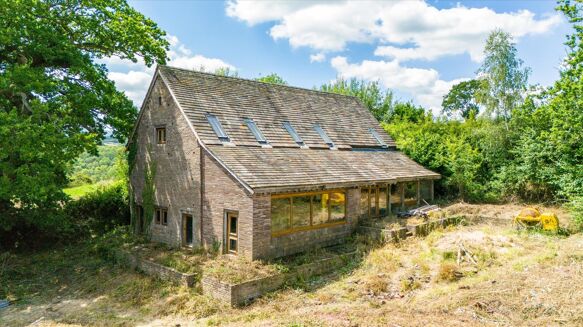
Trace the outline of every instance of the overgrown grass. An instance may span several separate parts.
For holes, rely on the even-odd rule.
[[[91,184],[87,184],[74,187],[64,188],[63,191],[73,199],[78,199],[82,197],[87,194],[94,192],[101,188],[103,188],[113,183],[112,181],[104,181],[106,182],[102,182]]]

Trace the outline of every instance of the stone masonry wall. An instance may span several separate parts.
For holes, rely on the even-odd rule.
[[[182,213],[188,213],[193,215],[193,240],[195,246],[200,244],[200,149],[196,139],[186,121],[163,82],[158,78],[155,83],[145,106],[137,132],[137,146],[136,165],[130,177],[130,181],[134,191],[136,204],[141,204],[145,181],[145,170],[148,164],[155,165],[155,198],[154,205],[168,208],[168,226],[157,225],[153,217],[143,217],[151,220],[150,229],[152,240],[165,243],[174,246],[180,246],[182,241]],[[166,144],[157,144],[155,128],[165,126],[166,130]],[[159,104],[159,96],[163,100]]]
[[[253,228],[253,202],[240,184],[235,180],[211,157],[207,154],[203,155],[203,190],[204,188],[202,227],[203,225],[203,243],[205,247],[211,248],[215,242],[220,242],[220,250],[223,254],[225,250],[226,222],[226,211],[238,211],[238,254],[252,258]]]
[[[350,236],[357,226],[360,193],[359,189],[346,189],[347,210],[346,215],[346,224],[323,228],[293,233],[286,235],[275,237],[271,237],[271,220],[270,203],[271,199],[270,195],[255,196],[253,200],[255,234],[254,232],[253,246],[254,258],[274,258],[289,255],[307,250],[311,248],[318,247],[329,246],[343,242],[346,237]]]

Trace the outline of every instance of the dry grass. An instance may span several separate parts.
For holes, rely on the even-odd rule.
[[[0,318],[0,325],[21,325],[31,313],[39,314],[39,306],[44,308],[41,314],[58,323],[76,323],[82,325],[138,325],[167,326],[171,325],[272,326],[411,326],[444,325],[450,326],[583,325],[583,235],[557,236],[515,231],[511,226],[496,224],[453,227],[434,232],[424,239],[408,239],[399,244],[367,245],[368,253],[355,269],[305,281],[302,287],[294,286],[266,296],[245,308],[230,308],[187,289],[156,282],[139,275],[114,268],[94,268],[101,273],[80,274],[86,278],[79,283],[85,286],[94,284],[92,290],[76,293],[80,288],[61,280],[52,282],[53,274],[44,275],[35,270],[28,278],[20,276],[18,280],[31,282],[30,291],[46,280],[48,284],[32,303],[17,308],[24,311],[30,305],[30,312],[12,310]],[[52,306],[54,311],[45,310],[63,285],[70,287],[61,292],[71,301],[87,300],[83,309],[77,301]],[[464,259],[456,264],[459,241],[475,256],[476,264]],[[65,275],[76,271],[64,263],[56,269]],[[17,264],[43,263],[38,257],[31,261],[18,257]],[[496,208],[496,212],[503,212],[505,208]]]

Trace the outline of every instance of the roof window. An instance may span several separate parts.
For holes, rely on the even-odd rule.
[[[378,133],[374,128],[369,128],[369,131],[379,144],[380,145],[384,148],[388,147],[388,146],[381,137]]]
[[[323,129],[319,124],[314,124],[314,128],[316,131],[324,141],[330,148],[334,148],[334,143],[328,136]]]
[[[244,118],[244,121],[258,142],[258,143],[263,144],[268,144],[267,140],[262,133],[258,128],[256,124],[253,120],[248,118]]]
[[[221,142],[229,142],[230,140],[229,136],[227,135],[218,119],[215,115],[206,113],[206,117],[213,130]]]
[[[304,145],[304,142],[290,122],[286,121],[284,121],[283,124],[284,127],[290,135],[294,141],[295,142],[299,145],[302,146]]]

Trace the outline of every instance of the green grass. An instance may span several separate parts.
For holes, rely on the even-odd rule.
[[[63,191],[73,199],[77,199],[83,196],[88,193],[94,192],[95,191],[101,187],[103,187],[111,183],[111,181],[104,181],[106,182],[102,182],[91,184],[87,184],[79,186],[74,187],[64,188]]]

